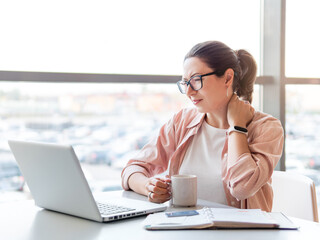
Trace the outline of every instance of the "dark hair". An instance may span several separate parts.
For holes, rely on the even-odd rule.
[[[224,74],[227,69],[229,68],[233,69],[234,73],[234,78],[232,87],[234,92],[236,92],[239,97],[252,103],[252,96],[254,85],[256,78],[257,65],[252,55],[247,51],[242,49],[234,51],[224,43],[217,41],[205,41],[207,42],[200,43],[194,46],[186,55],[184,60],[193,57],[198,57],[203,61],[211,68],[218,72],[216,75],[220,77]]]

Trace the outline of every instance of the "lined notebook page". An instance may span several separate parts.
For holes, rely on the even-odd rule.
[[[277,223],[272,219],[264,212],[259,209],[235,209],[213,208],[204,208],[198,211],[204,211],[204,215],[206,215],[211,222],[234,222],[251,223],[260,224],[273,223]]]

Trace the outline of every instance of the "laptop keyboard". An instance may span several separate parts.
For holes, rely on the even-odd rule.
[[[99,210],[101,214],[105,215],[109,215],[119,213],[130,211],[136,210],[134,209],[121,206],[114,205],[108,204],[98,203],[97,201],[97,205]]]

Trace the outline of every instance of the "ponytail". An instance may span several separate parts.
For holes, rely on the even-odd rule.
[[[236,54],[238,59],[240,68],[239,69],[239,73],[235,71],[235,75],[233,83],[233,89],[237,94],[240,97],[244,100],[246,100],[252,103],[252,95],[254,87],[254,84],[256,79],[257,65],[252,55],[248,52],[245,50],[241,49],[235,51]]]

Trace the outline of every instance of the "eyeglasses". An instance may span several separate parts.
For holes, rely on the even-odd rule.
[[[218,71],[215,71],[213,72],[201,75],[196,75],[192,77],[187,81],[183,80],[183,79],[177,82],[178,87],[180,91],[182,94],[186,94],[187,89],[189,85],[195,91],[196,91],[200,90],[203,86],[202,78],[206,76],[208,76],[213,75],[218,73]]]

